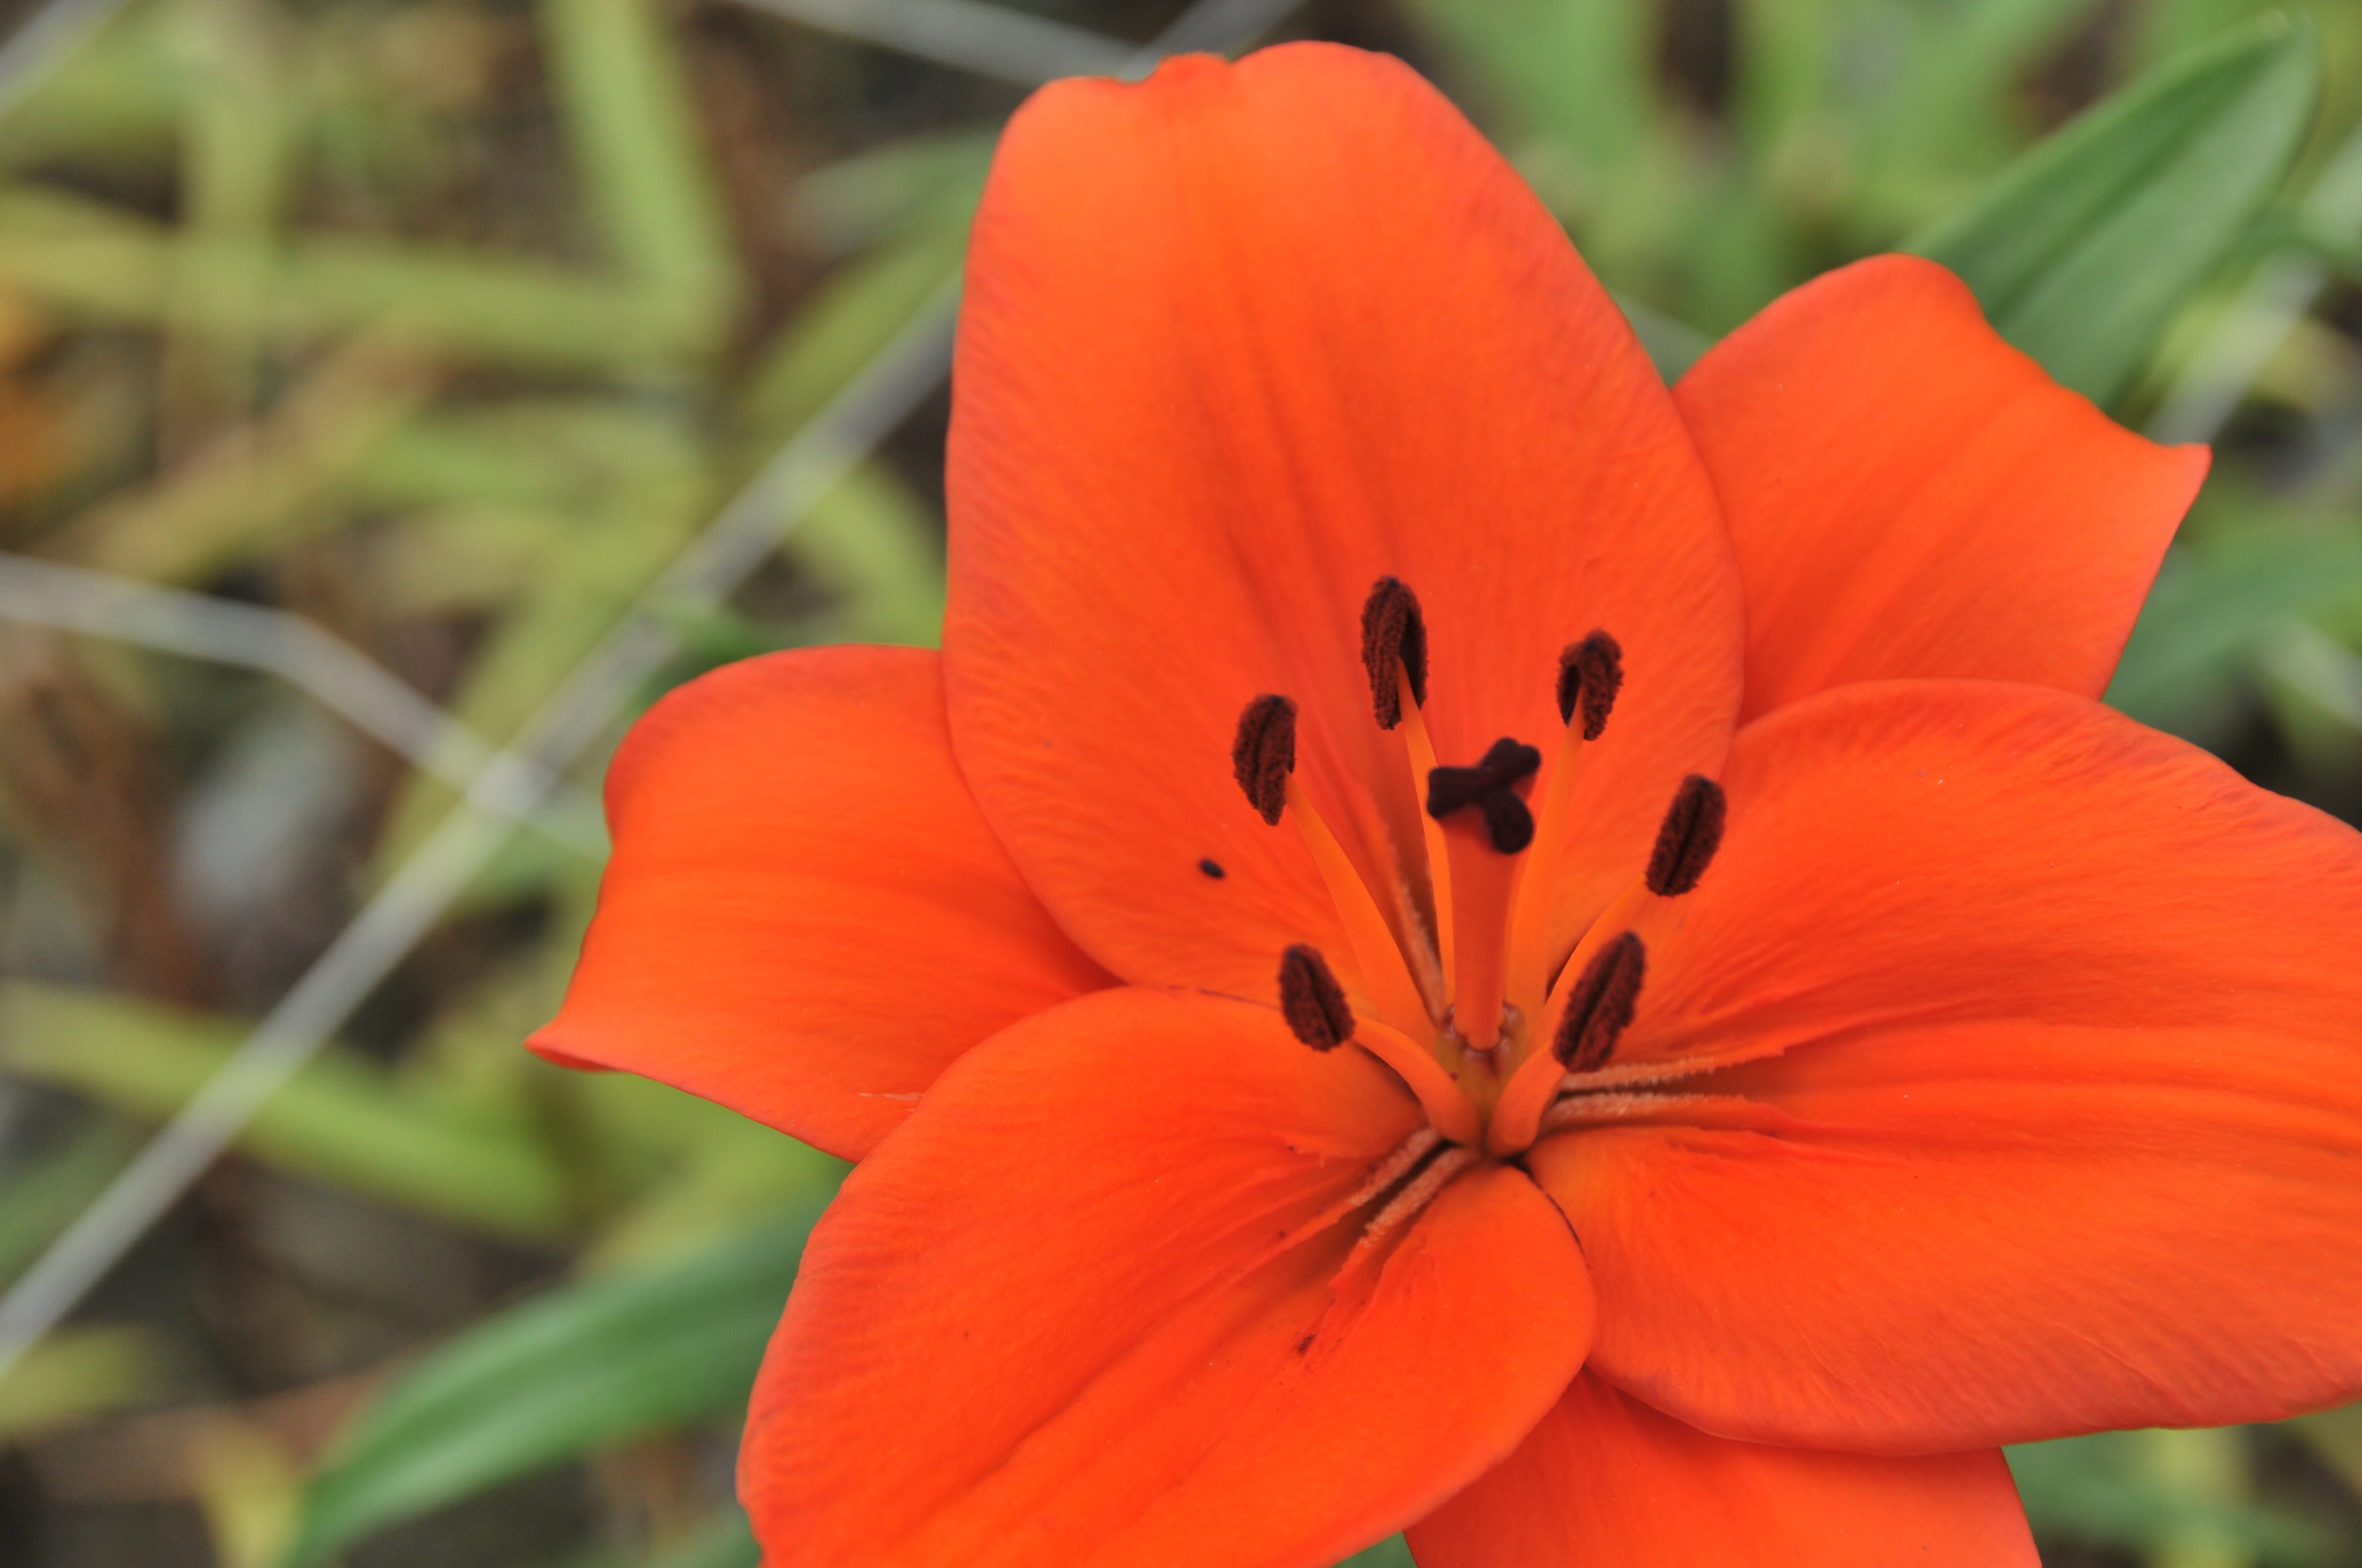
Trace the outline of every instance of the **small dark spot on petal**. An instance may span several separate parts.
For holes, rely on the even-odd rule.
[[[1198,869],[1207,877],[1216,879],[1223,879],[1226,875],[1224,868],[1217,861],[1209,858],[1203,858],[1198,863]]]

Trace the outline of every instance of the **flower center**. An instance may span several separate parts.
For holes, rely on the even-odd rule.
[[[1452,1175],[1485,1158],[1513,1159],[1533,1142],[1553,1106],[1592,1090],[1635,1014],[1646,972],[1646,945],[1633,928],[1652,901],[1684,895],[1698,884],[1721,841],[1725,797],[1714,781],[1692,775],[1677,790],[1643,874],[1602,910],[1571,947],[1549,932],[1549,881],[1574,831],[1572,791],[1585,746],[1602,737],[1624,682],[1620,647],[1598,629],[1562,652],[1555,696],[1564,729],[1547,764],[1540,748],[1503,737],[1470,765],[1439,765],[1424,722],[1429,644],[1416,595],[1397,578],[1380,578],[1363,606],[1361,653],[1378,728],[1396,738],[1396,754],[1424,805],[1423,861],[1401,875],[1423,889],[1364,876],[1308,798],[1296,773],[1296,703],[1283,694],[1258,695],[1241,713],[1232,751],[1233,775],[1266,823],[1292,822],[1320,871],[1349,943],[1351,964],[1342,978],[1312,946],[1292,945],[1279,961],[1279,1004],[1292,1032],[1324,1052],[1351,1043],[1388,1065],[1420,1101],[1430,1124],[1406,1150],[1403,1185],[1381,1213],[1394,1215],[1416,1193],[1415,1212]]]

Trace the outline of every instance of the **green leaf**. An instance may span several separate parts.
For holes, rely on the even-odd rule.
[[[2251,1501],[2243,1436],[2236,1428],[2213,1430],[2117,1432],[2010,1448],[2006,1454],[2031,1524],[2045,1538],[2066,1537],[2135,1551],[2154,1561],[2254,1562],[2269,1568],[2302,1568],[2327,1559],[2329,1543],[2316,1525],[2285,1510]]]
[[[2111,705],[2144,723],[2192,738],[2193,724],[2236,665],[2289,620],[2362,592],[2362,530],[2254,526],[2173,552],[2143,609],[2105,698]]]
[[[0,1281],[13,1276],[50,1244],[107,1185],[137,1150],[139,1140],[127,1123],[109,1117],[26,1167],[9,1171],[0,1181]]]
[[[790,553],[842,601],[842,608],[826,629],[837,639],[932,646],[939,640],[945,592],[941,524],[931,506],[884,465],[872,462],[856,466],[813,505],[789,543]]]
[[[1336,1568],[1414,1568],[1414,1563],[1403,1536],[1397,1535],[1356,1554],[1336,1566]]]
[[[2136,377],[2177,309],[2223,264],[2281,182],[2304,136],[2319,89],[2319,55],[2310,26],[2271,15],[2200,48],[2120,92],[2023,157],[1967,204],[1914,237],[1906,247],[1944,264],[1968,281],[2002,335],[2038,359],[2061,382],[2106,404]]]
[[[566,1458],[724,1413],[743,1403],[797,1268],[805,1236],[823,1204],[815,1198],[773,1223],[684,1262],[582,1281],[503,1314],[451,1341],[365,1408],[336,1441],[325,1468],[310,1486],[287,1568],[315,1562],[379,1528]]]
[[[728,227],[665,10],[640,0],[542,0],[540,18],[556,90],[594,213],[614,258],[648,290],[648,308],[674,323],[691,342],[718,343],[735,313],[740,284]]]
[[[1000,128],[996,125],[904,139],[854,156],[811,173],[797,182],[790,208],[796,231],[812,247],[832,255],[847,255],[892,240],[950,230],[963,237],[985,183]]]
[[[1713,346],[1713,339],[1686,324],[1622,294],[1615,298],[1642,347],[1668,385],[1673,384]]]
[[[760,352],[742,399],[739,420],[763,456],[804,423],[958,278],[968,237],[964,214],[878,247],[830,277]]]
[[[744,1513],[733,1507],[723,1517],[648,1563],[646,1568],[758,1568],[762,1556]]]
[[[173,1383],[153,1330],[130,1325],[62,1329],[36,1344],[0,1381],[0,1440],[12,1440],[40,1429],[148,1403]]]
[[[1651,132],[1657,111],[1652,93],[1651,9],[1620,0],[1411,0],[1410,19],[1495,91],[1522,128],[1558,141],[1595,172],[1629,160]]]
[[[522,1238],[548,1239],[567,1234],[574,1219],[562,1170],[539,1140],[488,1118],[452,1114],[416,1097],[402,1096],[369,1063],[332,1051],[313,1061],[257,1115],[238,1142],[243,1151],[295,1173],[470,1226]],[[0,990],[0,1066],[150,1119],[167,1118],[222,1065],[246,1031],[238,1022],[97,992],[16,981]]]
[[[532,368],[646,368],[704,355],[711,348],[712,323],[683,317],[670,296],[656,299],[644,286],[583,276],[536,261],[439,244],[391,245],[335,233],[259,248],[180,234],[128,212],[53,188],[18,183],[0,187],[0,276],[68,315],[97,322],[151,326],[176,314],[212,332],[302,340],[367,329],[398,329],[403,343]],[[206,284],[215,275],[265,281],[262,288],[215,289]]]

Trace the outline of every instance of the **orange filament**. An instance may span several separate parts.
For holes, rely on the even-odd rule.
[[[1565,963],[1558,967],[1549,996],[1549,1021],[1551,1031],[1556,1029],[1568,987],[1565,982],[1569,976],[1579,976],[1600,946],[1612,937],[1631,928],[1635,914],[1652,895],[1645,880],[1635,880],[1596,916]],[[1536,1038],[1551,1038],[1547,1031]]]
[[[1446,1185],[1481,1157],[1476,1150],[1463,1147],[1446,1150],[1424,1168],[1374,1216],[1339,1273],[1349,1271],[1392,1232],[1417,1217]]]
[[[1381,1016],[1412,1028],[1421,1027],[1433,1014],[1417,988],[1395,937],[1364,882],[1329,828],[1310,804],[1300,782],[1291,775],[1286,783],[1286,806],[1318,868],[1353,948],[1361,982],[1373,1009]]]
[[[1579,1126],[1659,1118],[1676,1111],[1693,1114],[1700,1108],[1718,1104],[1725,1106],[1742,1105],[1746,1102],[1734,1095],[1673,1092],[1586,1092],[1561,1099],[1551,1107],[1543,1120],[1543,1131],[1557,1132]]]
[[[1524,1150],[1537,1135],[1542,1119],[1566,1076],[1566,1070],[1550,1050],[1572,986],[1566,977],[1580,977],[1595,954],[1613,937],[1630,929],[1634,916],[1651,895],[1644,880],[1635,882],[1596,917],[1560,972],[1561,980],[1530,1036],[1532,1053],[1515,1067],[1492,1114],[1486,1135],[1486,1149],[1500,1158]]]
[[[1404,1178],[1441,1140],[1441,1135],[1431,1124],[1416,1130],[1372,1169],[1367,1179],[1344,1202],[1345,1208],[1358,1208],[1380,1197]]]
[[[1421,810],[1420,815],[1426,844],[1435,927],[1435,942],[1443,977],[1455,975],[1455,937],[1452,912],[1452,883],[1442,825]],[[1408,672],[1397,667],[1402,705],[1401,731],[1411,768],[1414,800],[1424,799],[1428,779],[1438,764]],[[1444,1009],[1438,1005],[1433,1014],[1440,1019]],[[1437,998],[1447,1003],[1448,995]]]
[[[1470,1048],[1481,1050],[1494,1048],[1500,1036],[1510,910],[1523,857],[1496,850],[1481,820],[1472,811],[1456,812],[1444,827],[1456,901],[1454,916],[1458,931],[1458,963],[1451,1017],[1454,1028]]]
[[[1432,1124],[1444,1137],[1458,1145],[1475,1146],[1482,1132],[1477,1110],[1432,1052],[1410,1037],[1381,1023],[1366,1019],[1359,1021],[1352,1042],[1396,1072],[1418,1099]]]
[[[1485,1148],[1494,1156],[1505,1158],[1523,1151],[1536,1138],[1542,1118],[1566,1074],[1546,1045],[1535,1049],[1515,1071],[1496,1104],[1486,1130]]]

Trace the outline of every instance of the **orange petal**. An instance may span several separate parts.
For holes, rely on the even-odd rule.
[[[938,656],[926,651],[844,647],[767,656],[723,668],[670,694],[634,727],[610,768],[606,792],[615,846],[580,962],[557,1018],[531,1040],[532,1048],[561,1064],[633,1070],[707,1098],[848,1158],[858,1158],[902,1119],[938,1073],[964,1049],[1015,1019],[1109,982],[1053,925],[983,823],[955,769],[945,736]]]
[[[1469,763],[1504,734],[1546,743],[1561,730],[1553,697],[1559,649],[1599,625],[1620,639],[1632,678],[1575,803],[1588,827],[1568,900],[1598,905],[1641,855],[1680,774],[1718,763],[1736,710],[1740,632],[1737,580],[1708,486],[1661,382],[1553,219],[1451,106],[1398,61],[1326,44],[1273,48],[1234,66],[1206,57],[1171,61],[1145,84],[1072,80],[1044,90],[1011,122],[975,229],[961,332],[950,448],[951,584],[945,644],[955,750],[986,814],[1049,907],[1086,949],[1128,980],[1194,984],[1263,999],[1281,947],[1309,940],[1339,961],[1346,946],[1298,836],[1262,824],[1229,776],[1234,724],[1250,698],[1277,690],[1300,704],[1299,760],[1315,804],[1360,865],[1392,884],[1396,856],[1418,864],[1425,838],[1399,740],[1377,729],[1360,648],[1363,599],[1382,573],[1406,581],[1424,605],[1432,670],[1426,713],[1443,762]],[[1204,856],[1230,873],[1215,882],[1194,869]]]
[[[1578,1563],[1635,1568],[2036,1568],[2037,1558],[2009,1469],[1996,1450],[1902,1459],[1734,1442],[1705,1435],[1631,1398],[1586,1372],[1513,1455],[1407,1534],[1419,1568],[1562,1568]]]
[[[1658,1408],[1724,1437],[1883,1453],[1944,1452],[2102,1428],[2267,1421],[2362,1395],[2362,837],[2319,811],[2253,788],[2211,757],[2080,698],[1998,682],[1891,682],[1844,688],[1795,705],[1742,731],[1729,760],[1727,836],[1699,889],[1648,924],[1649,978],[1617,1058],[1631,1075],[1752,1056],[1739,1066],[1596,1101],[1596,1119],[1537,1145],[1529,1162],[1582,1236],[1601,1300],[1596,1369]]]
[[[1748,717],[1842,683],[1897,677],[1970,677],[2031,682],[2096,697],[2105,689],[2166,544],[2207,471],[2203,447],[2161,448],[2119,427],[1990,330],[1968,288],[1942,266],[1914,257],[1881,256],[1838,270],[1788,294],[1716,347],[1679,383],[1674,397],[1717,486],[1746,589]]]
[[[1452,1184],[1373,1267],[1346,1263],[1360,1227],[1338,1222],[1355,1189],[1420,1120],[1390,1074],[1358,1051],[1311,1052],[1290,1036],[1273,1009],[1185,994],[1125,990],[1087,997],[1014,1027],[957,1063],[905,1126],[855,1172],[815,1234],[756,1390],[739,1482],[771,1561],[900,1567],[1317,1568],[1415,1520],[1511,1450],[1581,1365],[1592,1307],[1579,1251],[1558,1213],[1522,1173],[1496,1166]]]

